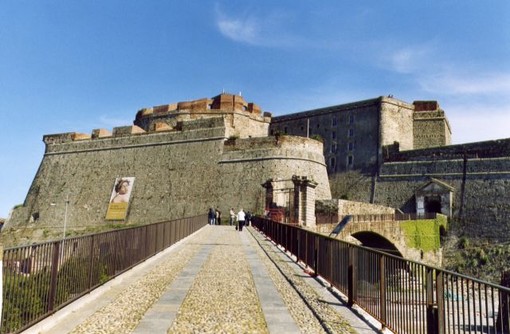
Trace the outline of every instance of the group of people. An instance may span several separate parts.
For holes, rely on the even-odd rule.
[[[245,212],[242,208],[236,213],[232,207],[229,212],[229,226],[235,225],[237,230],[242,231],[244,226],[249,226],[251,223],[252,214],[249,211]],[[215,209],[211,207],[208,212],[208,220],[210,225],[221,225],[221,212],[219,209]]]
[[[208,212],[208,221],[210,225],[221,225],[221,212],[219,209],[215,209],[211,207]]]

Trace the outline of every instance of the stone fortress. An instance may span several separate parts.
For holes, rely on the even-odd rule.
[[[93,130],[91,134],[67,133],[44,136],[45,154],[23,205],[14,209],[4,228],[5,232],[24,230],[33,231],[28,240],[41,240],[53,231],[60,231],[65,211],[68,228],[78,232],[117,221],[107,219],[114,182],[121,178],[130,178],[132,190],[125,215],[120,221],[127,224],[146,224],[176,218],[206,213],[209,207],[220,208],[226,221],[230,207],[261,213],[267,208],[267,189],[285,191],[293,188],[297,182],[312,189],[317,200],[331,200],[329,177],[347,172],[355,172],[361,175],[347,195],[349,200],[387,206],[406,213],[441,212],[452,219],[451,227],[469,236],[496,240],[508,240],[510,233],[510,139],[451,146],[451,129],[445,114],[436,101],[416,101],[410,104],[391,97],[384,97],[275,117],[237,95],[223,93],[215,97],[143,109],[137,113],[133,125],[114,128],[111,132],[104,129]],[[273,199],[280,204],[289,196]]]
[[[495,242],[510,242],[510,139],[497,140],[457,145],[451,145],[451,129],[445,113],[436,101],[416,101],[410,104],[388,96],[276,117],[271,120],[270,133],[306,136],[320,138],[324,141],[324,154],[330,176],[351,171],[359,172],[362,176],[352,183],[347,195],[349,200],[384,205],[405,213],[425,214],[431,212],[441,213],[449,217],[449,227],[455,234]]]
[[[43,136],[46,147],[44,156],[23,205],[15,208],[3,232],[4,237],[10,231],[32,231],[23,236],[25,242],[60,236],[65,213],[68,232],[85,230],[115,222],[107,219],[112,189],[117,178],[130,178],[132,187],[127,211],[121,222],[128,224],[146,224],[189,216],[205,214],[210,206],[222,210],[224,220],[228,220],[228,212],[231,207],[259,213],[265,212],[266,191],[261,185],[272,179],[281,187],[291,187],[293,176],[313,180],[316,199],[327,199],[331,197],[322,143],[313,139],[296,136],[275,137],[267,135],[271,116],[252,103],[248,103],[239,95],[221,94],[213,98],[143,109],[137,113],[134,125],[114,128],[112,132],[102,129],[93,130],[91,134],[67,133]],[[67,198],[68,206],[63,206]]]

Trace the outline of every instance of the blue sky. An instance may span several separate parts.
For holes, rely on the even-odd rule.
[[[264,110],[277,115],[350,102],[391,94],[404,101],[437,100],[446,112],[452,127],[454,144],[510,137],[510,0],[476,1],[402,1],[339,1],[250,1],[162,1],[51,1],[2,0],[0,4],[0,154],[0,217],[6,217],[13,206],[23,202],[44,153],[43,135],[75,131],[89,133],[94,129],[131,125],[137,110],[144,107],[214,96],[223,91],[242,94],[247,101],[257,103]]]

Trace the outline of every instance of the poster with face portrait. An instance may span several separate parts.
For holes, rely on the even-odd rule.
[[[135,179],[135,177],[123,177],[119,178],[116,178],[112,191],[109,202],[108,210],[106,216],[106,220],[125,220],[127,213],[131,194]]]

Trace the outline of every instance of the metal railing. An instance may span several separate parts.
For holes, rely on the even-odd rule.
[[[170,221],[73,238],[21,247],[7,249],[3,250],[3,303],[0,333],[18,333],[36,323],[92,290],[193,233],[207,224],[207,216],[198,216]]]
[[[297,260],[307,266],[337,289],[348,297],[349,306],[356,304],[380,322],[382,326],[396,333],[493,333],[506,334],[510,333],[510,288],[486,282],[377,251],[311,232],[295,226],[280,223],[259,217],[254,217],[252,221],[254,227],[295,256]]]

